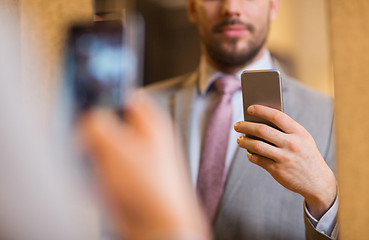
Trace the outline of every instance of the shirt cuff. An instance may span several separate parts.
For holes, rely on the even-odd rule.
[[[327,212],[323,215],[319,221],[314,218],[309,212],[305,201],[304,204],[304,209],[307,217],[311,223],[315,228],[318,232],[322,233],[334,239],[336,239],[336,238],[338,234],[337,227],[337,223],[338,203],[338,198],[337,196],[333,204]]]

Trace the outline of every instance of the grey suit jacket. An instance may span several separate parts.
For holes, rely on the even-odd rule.
[[[263,169],[249,162],[246,156],[247,150],[239,148],[233,160],[227,177],[225,189],[213,227],[215,239],[233,240],[244,239],[256,240],[279,239],[283,240],[310,239],[330,239],[326,236],[316,231],[305,215],[303,208],[303,199],[300,195],[286,189],[277,182]],[[314,139],[322,155],[332,169],[334,161],[333,120],[332,99],[306,87],[283,74],[282,76],[284,111],[291,117],[307,129]],[[180,130],[185,149],[188,150],[189,142],[188,134],[190,127],[191,112],[195,97],[198,93],[197,87],[198,73],[189,74],[152,85],[146,88],[147,92],[156,99],[161,106],[170,113]]]

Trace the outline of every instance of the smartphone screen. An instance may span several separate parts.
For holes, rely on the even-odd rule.
[[[251,105],[257,104],[270,107],[278,110],[283,111],[283,107],[282,92],[280,72],[277,70],[257,70],[253,71],[244,71],[241,76],[241,80],[243,100],[244,116],[245,121],[266,124],[275,128],[280,129],[272,123],[264,119],[259,118],[248,114],[246,109]]]
[[[67,74],[66,81],[70,94],[73,99],[72,104],[75,111],[79,112],[94,106],[98,105],[118,110],[123,108],[124,104],[125,93],[132,84],[131,82],[134,78],[136,67],[136,60],[134,55],[125,43],[123,23],[120,21],[102,21],[88,24],[76,25],[70,29],[68,43],[66,70]]]

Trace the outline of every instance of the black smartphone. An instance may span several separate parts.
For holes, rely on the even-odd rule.
[[[91,23],[75,25],[71,27],[68,35],[66,65],[66,75],[65,84],[72,99],[71,105],[75,112],[83,111],[93,106],[99,105],[117,110],[124,107],[125,95],[132,85],[136,69],[136,57],[126,43],[125,32],[121,21],[101,21]]]
[[[253,116],[247,113],[247,108],[250,106],[256,104],[270,107],[278,110],[283,112],[283,108],[282,85],[280,71],[272,69],[274,70],[260,70],[244,71],[241,75],[242,94],[243,98],[244,120],[246,121],[265,124],[280,130],[276,125],[264,119]],[[251,136],[247,137],[256,138]]]

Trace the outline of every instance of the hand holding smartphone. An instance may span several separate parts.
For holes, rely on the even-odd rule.
[[[241,76],[242,93],[243,97],[244,120],[249,122],[260,123],[268,125],[277,129],[280,129],[272,123],[264,119],[260,118],[250,115],[247,111],[248,107],[252,105],[261,105],[273,108],[278,110],[283,111],[282,89],[280,73],[278,70],[254,70],[252,71],[244,71]],[[256,139],[263,140],[253,136],[245,135],[248,137]]]
[[[80,116],[95,107],[108,109],[113,112],[117,112],[119,117],[124,117],[123,111],[136,87],[139,83],[139,75],[140,57],[137,51],[141,49],[141,38],[137,39],[136,33],[140,33],[142,25],[132,19],[131,24],[126,21],[119,20],[90,22],[75,24],[70,27],[66,47],[63,85],[60,89],[59,110],[56,117],[56,130],[63,144],[69,146],[72,151],[71,161],[80,172],[81,176],[86,178],[86,183],[94,185],[90,178],[96,174],[95,170],[98,165],[90,159],[95,157],[93,151],[87,151],[87,148],[79,148],[83,139],[80,135],[71,134],[71,131],[77,128],[77,134],[85,127],[84,118]],[[99,230],[102,234],[110,237],[116,235],[110,222],[105,219],[105,212],[98,210],[101,215]],[[111,116],[106,112],[105,116]]]

